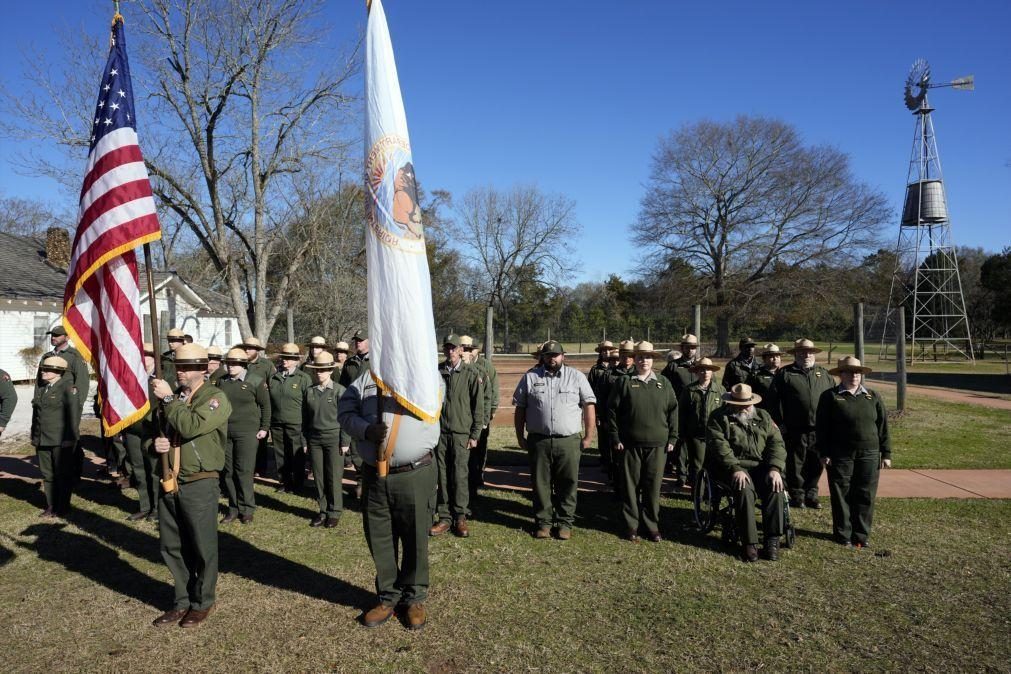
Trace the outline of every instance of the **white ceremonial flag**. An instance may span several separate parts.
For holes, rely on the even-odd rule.
[[[381,0],[371,0],[366,35],[365,80],[366,113],[365,124],[365,183],[369,198],[366,242],[368,275],[367,288],[371,371],[376,383],[382,390],[424,421],[437,422],[441,409],[437,345],[434,324],[430,278],[416,182],[405,114],[389,32]]]

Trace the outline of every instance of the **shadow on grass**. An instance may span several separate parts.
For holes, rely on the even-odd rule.
[[[60,564],[69,571],[79,574],[120,594],[131,597],[155,608],[173,593],[169,584],[153,579],[121,558],[115,549],[90,537],[65,530],[66,523],[40,524],[28,526],[20,535],[36,537],[34,543],[16,542],[19,547],[37,554],[39,558]]]
[[[261,549],[234,535],[219,531],[220,571],[236,575],[259,584],[297,593],[316,599],[361,609],[375,602],[373,593],[266,550]],[[87,510],[76,508],[71,511],[68,521],[91,536],[81,536],[64,532],[60,542],[63,547],[46,547],[47,554],[54,555],[53,559],[99,583],[120,591],[118,582],[109,578],[104,566],[111,566],[117,574],[121,565],[130,566],[118,559],[114,550],[121,550],[155,564],[162,564],[157,536],[127,524],[121,523]],[[35,483],[15,478],[0,479],[0,493],[12,498],[44,507],[44,500]],[[115,500],[115,494],[109,496],[110,489],[84,489],[79,496],[104,506],[103,500]],[[96,553],[103,561],[103,565],[73,561]],[[171,603],[172,593],[170,587],[165,593],[165,604]],[[98,548],[109,550],[116,559],[110,564],[106,564],[113,558]],[[143,601],[152,604],[145,589]],[[48,529],[47,525],[32,525]]]

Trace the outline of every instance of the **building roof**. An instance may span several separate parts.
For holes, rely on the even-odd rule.
[[[0,232],[0,298],[38,300],[62,303],[63,295],[67,277],[66,270],[50,264],[46,259],[44,238],[26,237]]]
[[[46,261],[45,240],[37,237],[26,237],[0,232],[0,299],[11,300],[34,300],[62,304],[67,272]],[[235,317],[230,297],[216,291],[190,283],[173,271],[152,270],[152,277],[156,290],[168,285],[186,294],[188,299],[204,316]],[[145,269],[140,265],[141,301],[146,301]]]

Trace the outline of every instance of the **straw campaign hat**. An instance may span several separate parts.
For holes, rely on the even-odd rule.
[[[336,363],[332,354],[326,351],[323,351],[315,357],[311,363],[307,363],[305,367],[317,370],[332,370],[336,368]]]
[[[635,346],[635,342],[631,339],[620,341],[619,348],[619,355],[623,353],[627,353],[629,354],[634,353]]]
[[[325,337],[321,336],[313,336],[310,340],[306,345],[308,347],[321,347],[326,348],[327,345]]]
[[[207,350],[198,344],[193,343],[180,346],[175,353],[175,364],[177,367],[191,365],[201,365],[206,366],[208,359]]]
[[[764,346],[761,356],[773,356],[777,355],[782,356],[784,352],[780,350],[777,344],[769,343]]]
[[[597,346],[594,350],[598,353],[608,352],[614,349],[614,346],[612,342],[608,340],[602,340]]]
[[[696,348],[699,344],[697,337],[694,335],[689,333],[685,334],[681,337],[681,345],[696,346]]]
[[[711,359],[707,357],[702,357],[687,368],[691,371],[701,370],[720,371],[721,366],[714,364]]]
[[[862,365],[860,360],[853,356],[847,356],[838,359],[836,367],[829,370],[829,373],[836,376],[845,371],[856,372],[862,374],[868,374],[872,372],[871,368]]]
[[[185,332],[182,330],[177,328],[173,328],[167,331],[167,341],[185,341]]]
[[[40,369],[53,371],[62,373],[67,371],[68,363],[64,358],[57,356],[51,356],[44,359]]]
[[[265,348],[263,344],[259,339],[254,336],[248,336],[243,338],[243,342],[239,345],[243,348],[248,349],[255,349],[261,351]]]
[[[248,358],[244,349],[236,347],[229,350],[223,360],[226,365],[236,364],[245,366],[248,362]]]
[[[154,347],[153,343],[149,342],[143,342],[143,348],[144,354],[150,356],[154,357],[155,355]]]
[[[644,356],[650,358],[662,357],[663,353],[655,350],[653,345],[650,341],[643,340],[634,345],[633,355],[638,356]]]
[[[279,357],[283,359],[301,359],[301,353],[298,345],[293,343],[284,343],[279,352],[275,357]]]
[[[221,348],[217,346],[211,346],[207,348],[208,359],[221,361],[222,359],[223,353]]]
[[[802,352],[811,352],[816,354],[822,352],[822,349],[817,348],[811,340],[805,339],[796,339],[793,348],[787,351],[788,353],[795,354]]]
[[[336,352],[340,352],[349,353],[350,349],[349,344],[344,341],[338,341],[332,349]]]
[[[738,406],[747,406],[754,405],[761,402],[762,398],[760,395],[753,393],[752,389],[749,385],[742,383],[738,383],[721,397],[726,404]]]

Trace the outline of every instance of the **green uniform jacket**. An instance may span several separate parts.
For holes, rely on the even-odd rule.
[[[40,361],[36,381],[36,388],[43,386],[41,375],[41,364],[47,357],[58,356],[66,360],[68,365],[67,370],[61,377],[61,381],[66,380],[70,382],[71,388],[76,388],[76,394],[78,398],[78,405],[82,414],[89,393],[90,383],[90,374],[88,366],[79,352],[74,347],[69,347],[62,351],[51,350],[43,355]]]
[[[305,392],[309,387],[313,385],[310,376],[296,368],[290,376],[279,371],[270,377],[268,384],[271,406],[271,423],[276,426],[283,424],[300,425],[304,422],[302,408]]]
[[[778,369],[774,382],[779,409],[777,420],[781,420],[787,431],[809,431],[814,429],[816,421],[816,412],[819,400],[822,394],[836,386],[835,378],[824,368],[817,365],[806,371],[795,363]]]
[[[227,374],[217,380],[217,387],[221,389],[229,399],[232,409],[228,424],[228,431],[231,436],[252,435],[259,430],[268,431],[271,423],[271,401],[266,381],[256,375],[247,372],[245,378],[241,380],[233,378]]]
[[[722,384],[725,390],[730,390],[736,383],[747,383],[748,379],[759,367],[759,361],[753,358],[750,364],[744,363],[738,356],[728,362],[722,378]]]
[[[153,438],[158,435],[157,421],[155,416],[155,412],[160,401],[155,398],[153,387],[154,376],[149,376],[148,383],[149,409],[145,416],[124,429],[124,433],[145,438]]]
[[[308,439],[320,441],[338,441],[338,447],[346,447],[350,445],[350,436],[342,429],[338,419],[338,403],[346,388],[331,379],[329,387],[321,389],[318,385],[314,385],[307,389],[304,395],[303,414],[303,435]]]
[[[221,364],[218,369],[208,375],[207,382],[213,385],[217,385],[217,383],[222,377],[227,376],[227,366]]]
[[[170,349],[161,354],[160,359],[162,374],[162,378],[174,389],[177,385],[177,374],[175,364],[174,352]]]
[[[598,363],[591,368],[587,374],[587,379],[593,391],[597,401],[596,420],[598,427],[606,424],[607,401],[609,394],[611,378],[611,370],[609,365]]]
[[[11,418],[18,401],[17,393],[9,375],[6,371],[0,369],[0,428],[5,427]]]
[[[162,405],[170,429],[169,438],[180,445],[180,481],[185,482],[188,476],[201,472],[220,471],[224,468],[228,418],[232,410],[227,396],[217,387],[204,384],[186,400],[177,399]],[[172,461],[171,451],[168,459]]]
[[[33,411],[31,430],[31,445],[36,446],[56,446],[66,442],[76,442],[79,436],[79,425],[81,414],[78,397],[74,392],[73,381],[64,375],[59,381],[50,386],[43,385],[35,390],[32,403]]]
[[[661,375],[667,378],[673,386],[676,396],[680,397],[684,391],[692,382],[696,381],[695,375],[688,369],[695,361],[682,357],[671,362],[662,370]]]
[[[484,419],[483,426],[487,426],[499,405],[500,396],[497,371],[492,362],[483,356],[478,356],[474,361],[473,365],[478,368],[482,375],[483,380],[484,400]]]
[[[358,378],[364,369],[370,367],[368,360],[368,354],[364,357],[355,354],[346,360],[339,376],[338,383],[346,389]]]
[[[707,457],[713,460],[717,468],[724,470],[729,475],[740,470],[746,471],[760,465],[766,465],[780,472],[784,471],[786,459],[786,448],[780,431],[767,411],[755,408],[755,416],[743,425],[733,415],[737,408],[726,405],[711,415],[707,427]]]
[[[608,402],[608,430],[613,444],[622,443],[626,448],[637,447],[662,447],[676,443],[679,430],[678,405],[672,385],[665,377],[656,377],[645,382],[632,375],[613,379]]]
[[[775,373],[763,365],[757,370],[751,373],[746,382],[752,389],[753,393],[758,394],[763,400],[756,406],[769,412],[777,423],[781,422],[779,415],[780,411],[775,389]]]
[[[247,366],[247,376],[253,374],[258,375],[261,381],[269,382],[271,378],[277,371],[275,364],[261,354],[255,363],[249,363]]]
[[[822,394],[818,407],[816,425],[819,452],[822,457],[852,456],[859,450],[878,450],[883,458],[890,458],[891,450],[886,408],[879,394],[869,389],[854,395],[847,392],[839,392],[837,388]]]
[[[678,405],[679,411],[680,437],[705,440],[707,424],[711,414],[723,404],[722,396],[726,391],[718,382],[712,380],[707,390],[703,391],[699,383],[695,382],[689,385],[681,395]]]
[[[472,366],[461,362],[458,368],[450,370],[444,361],[440,366],[440,371],[446,387],[440,421],[442,431],[468,435],[471,440],[479,440],[484,423],[484,397],[480,373]]]

